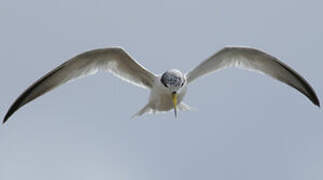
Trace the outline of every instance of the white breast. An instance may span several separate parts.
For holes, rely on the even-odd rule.
[[[153,87],[151,90],[149,101],[150,106],[153,110],[160,111],[168,111],[174,108],[174,107],[171,96],[171,91],[163,85],[162,84],[158,78],[158,80],[156,79]],[[177,104],[180,104],[182,101],[184,96],[185,96],[187,88],[185,84],[178,92]]]

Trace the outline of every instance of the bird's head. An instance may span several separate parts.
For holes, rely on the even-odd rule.
[[[166,71],[163,75],[162,75],[160,80],[163,85],[168,89],[171,95],[174,106],[175,117],[176,115],[177,117],[177,112],[176,108],[177,102],[177,95],[178,93],[184,85],[186,80],[185,79],[185,75],[178,70],[174,69]]]

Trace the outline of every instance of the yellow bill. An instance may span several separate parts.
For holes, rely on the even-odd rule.
[[[174,110],[175,116],[177,119],[177,107],[176,109],[177,101],[177,94],[178,93],[174,92],[172,94],[172,99],[174,106]]]

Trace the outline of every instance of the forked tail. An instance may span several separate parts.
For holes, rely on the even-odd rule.
[[[148,113],[152,112],[152,110],[149,104],[146,105],[139,111],[132,116],[132,119],[138,116],[140,116],[146,113]]]
[[[146,113],[150,114],[151,113],[157,113],[160,111],[153,110],[150,105],[151,104],[148,104],[144,106],[141,110],[136,113],[131,117],[132,119],[138,116],[141,116]],[[178,105],[178,110],[183,111],[188,111],[195,110],[197,109],[193,108],[190,106],[182,102],[179,104]]]

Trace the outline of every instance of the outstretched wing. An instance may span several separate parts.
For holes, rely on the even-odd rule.
[[[218,70],[234,66],[232,67],[244,68],[248,70],[254,70],[258,72],[266,74],[274,78],[295,88],[300,92],[309,98],[315,105],[320,106],[319,100],[316,95],[314,91],[307,81],[291,68],[281,62],[276,58],[259,50],[251,48],[239,47],[226,47],[221,50],[203,62],[187,74],[186,75],[188,83],[193,81],[200,76],[215,72]]]
[[[11,115],[24,105],[29,102],[51,90],[73,79],[79,78],[87,75],[94,74],[99,71],[106,71],[111,72],[118,77],[131,83],[138,86],[146,88],[152,88],[153,81],[156,75],[150,72],[130,57],[123,49],[119,48],[107,48],[103,49],[98,49],[89,51],[76,56],[56,68],[41,78],[33,84],[20,95],[12,105],[8,111],[3,121],[4,124]]]

